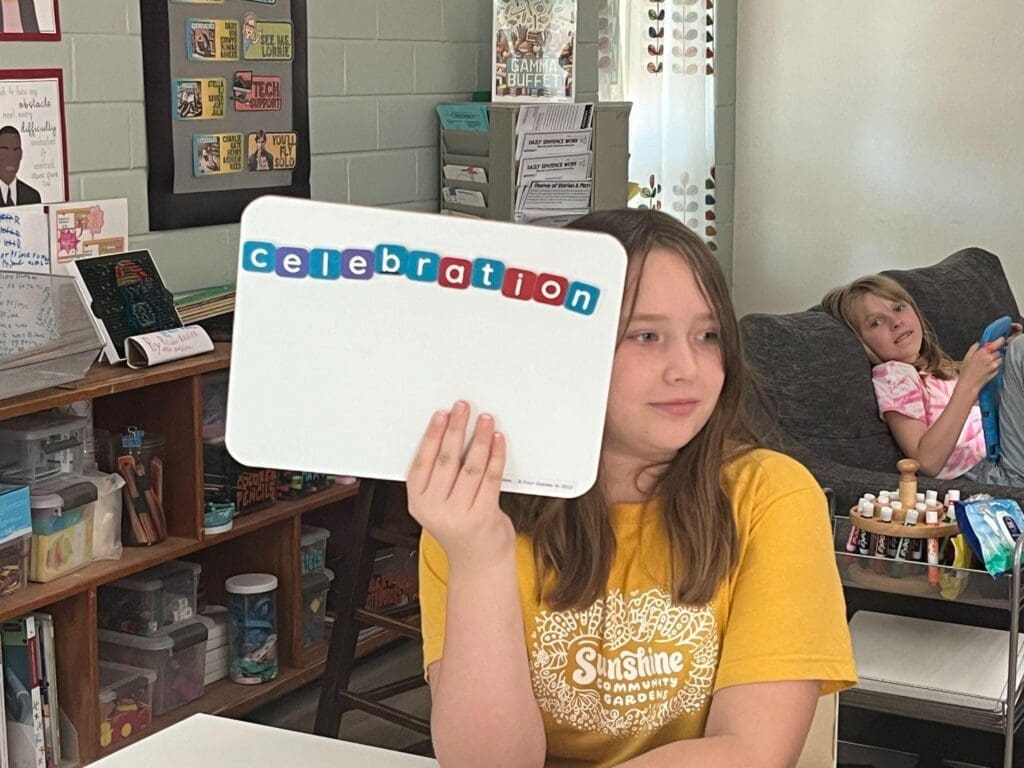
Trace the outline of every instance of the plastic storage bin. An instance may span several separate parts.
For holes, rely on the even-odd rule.
[[[98,499],[96,486],[78,476],[59,476],[31,487],[30,499],[32,522],[32,544],[28,579],[38,582],[48,582],[91,563],[93,504]]]
[[[309,647],[325,640],[326,634],[326,611],[327,597],[330,585],[334,578],[334,573],[329,569],[321,569],[304,575],[302,581],[302,589],[304,622],[303,641],[304,647]]]
[[[0,596],[9,594],[26,585],[30,563],[30,556],[32,525],[28,486],[19,485],[0,485]]]
[[[260,573],[236,575],[226,580],[225,589],[228,594],[228,625],[231,680],[245,684],[257,684],[273,680],[278,672],[276,612],[276,590],[278,582],[276,576]]]
[[[99,630],[99,656],[101,660],[149,669],[157,675],[153,689],[153,715],[159,715],[196,699],[203,695],[207,633],[206,626],[196,618],[182,624],[164,629],[154,635],[146,637],[107,630]]]
[[[183,561],[172,561],[98,588],[98,621],[100,628],[140,635],[152,635],[163,629],[193,618],[197,612],[197,588],[201,567],[198,563]]]
[[[304,575],[324,568],[326,561],[326,544],[331,532],[323,528],[312,526],[303,526],[301,538],[301,574]]]
[[[100,709],[100,744],[105,748],[134,738],[150,726],[152,718],[152,696],[156,675],[152,670],[101,661],[98,666],[100,689],[99,697]]]
[[[64,473],[81,473],[83,469],[85,436],[88,425],[88,418],[44,412],[11,419],[0,424],[0,475],[8,480],[33,483]]]

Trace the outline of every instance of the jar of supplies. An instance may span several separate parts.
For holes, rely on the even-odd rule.
[[[233,576],[226,580],[225,589],[228,595],[228,631],[230,662],[230,676],[233,681],[245,684],[258,684],[272,680],[277,676],[278,668],[276,614],[276,589],[278,585],[277,577],[269,574],[253,573]]]

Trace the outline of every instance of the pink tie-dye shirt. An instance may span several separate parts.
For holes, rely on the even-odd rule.
[[[922,374],[912,365],[896,361],[891,361],[873,367],[873,383],[881,418],[887,412],[895,412],[923,422],[930,428],[948,405],[957,380],[943,380],[928,374]],[[937,479],[951,479],[960,477],[986,457],[986,448],[979,405],[975,404],[966,420],[952,452],[941,471],[937,475]]]

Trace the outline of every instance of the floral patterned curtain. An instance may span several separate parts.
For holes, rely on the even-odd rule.
[[[660,209],[670,212],[703,237],[713,251],[716,247],[716,226],[714,42],[716,0],[599,0],[599,24],[598,61],[600,100],[633,102],[630,124],[630,158],[631,206]]]

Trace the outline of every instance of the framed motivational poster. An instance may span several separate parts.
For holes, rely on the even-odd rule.
[[[0,5],[0,41],[57,41],[61,38],[57,0],[4,0]]]
[[[309,137],[305,0],[275,0],[271,2],[248,0],[145,0],[141,17],[147,122],[149,211],[150,229],[158,230],[238,222],[245,206],[255,198],[267,194],[309,198]]]
[[[61,70],[0,70],[0,207],[45,203],[62,202],[68,198],[68,176],[64,110],[63,79]]]

